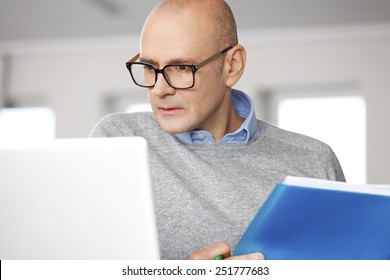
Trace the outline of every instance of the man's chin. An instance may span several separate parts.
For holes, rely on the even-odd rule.
[[[190,131],[190,129],[186,127],[182,126],[176,122],[162,122],[158,120],[160,127],[166,132],[170,134],[179,134],[185,132]]]
[[[171,134],[178,134],[194,130],[193,125],[191,125],[191,121],[189,120],[185,121],[187,119],[185,115],[177,116],[165,116],[157,113],[155,116],[156,120],[164,131]]]

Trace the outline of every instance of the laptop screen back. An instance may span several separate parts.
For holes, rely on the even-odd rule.
[[[159,259],[159,251],[153,204],[153,199],[149,171],[147,142],[142,138],[134,137],[113,138],[61,139],[37,144],[16,144],[0,145],[0,259]]]

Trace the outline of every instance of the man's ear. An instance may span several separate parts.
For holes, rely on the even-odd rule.
[[[246,53],[245,48],[241,45],[237,45],[234,47],[229,51],[225,60],[225,64],[226,86],[231,88],[232,86],[238,82],[244,71],[245,66],[246,62]]]

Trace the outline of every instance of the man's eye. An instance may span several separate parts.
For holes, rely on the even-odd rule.
[[[153,71],[154,70],[152,66],[148,65],[144,65],[144,70],[147,71]]]
[[[177,65],[176,68],[177,72],[178,71],[184,72],[192,70],[189,68],[191,67],[189,67],[185,65]]]

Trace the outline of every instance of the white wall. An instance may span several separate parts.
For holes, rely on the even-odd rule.
[[[252,45],[248,46],[248,63],[245,75],[240,83],[241,87],[254,95],[274,88],[291,86],[340,85],[348,84],[356,86],[361,94],[365,97],[367,104],[367,182],[372,183],[390,183],[390,66],[390,36],[379,36],[375,38],[354,38],[350,40],[339,39],[316,42],[286,42],[282,44],[274,44]],[[344,133],[348,133],[347,126]]]
[[[15,47],[16,51],[11,56],[9,91],[10,97],[16,100],[35,96],[40,100],[44,99],[45,103],[56,111],[57,123],[57,137],[61,138],[68,137],[86,137],[95,123],[105,114],[103,101],[111,92],[127,92],[133,86],[124,63],[137,51],[137,45],[132,46],[127,50],[118,43],[118,47],[96,48],[94,44],[102,44],[101,39],[92,42],[86,43],[91,47],[82,48],[79,42],[74,42],[78,47],[74,48],[66,47],[56,49],[50,48],[45,49],[45,44],[33,44],[32,49]],[[71,41],[68,45],[72,45]]]
[[[367,100],[367,161],[367,179],[369,183],[390,183],[390,127],[388,123],[390,116],[390,37],[389,28],[381,29],[372,28],[361,32],[355,28],[343,33],[331,33],[329,29],[321,30],[317,29],[301,32],[261,32],[244,31],[241,36],[241,41],[247,48],[248,59],[246,72],[237,86],[250,94],[254,99],[265,90],[281,87],[350,84],[355,85]],[[138,51],[138,38],[134,36],[129,40],[114,38],[99,39],[82,42],[78,41],[24,42],[0,42],[0,52],[10,56],[10,79],[7,89],[12,98],[18,99],[30,96],[45,100],[46,104],[54,108],[57,115],[57,137],[86,137],[95,123],[107,112],[103,101],[112,94],[131,94],[144,91],[133,86],[124,63]],[[260,103],[257,107],[258,115],[262,115]]]

